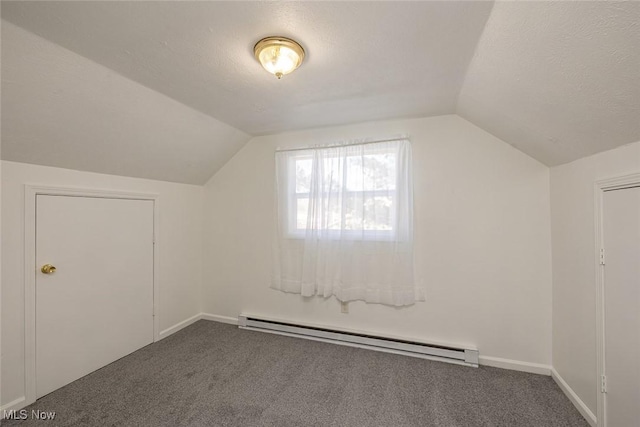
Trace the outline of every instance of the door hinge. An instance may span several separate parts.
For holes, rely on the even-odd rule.
[[[603,375],[601,377],[601,393],[606,393],[607,391],[606,377],[607,376]]]
[[[604,248],[601,248],[600,251],[600,265],[605,265],[605,252]]]

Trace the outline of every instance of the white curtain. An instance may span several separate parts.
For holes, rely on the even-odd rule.
[[[276,152],[277,223],[274,250],[272,288],[305,296],[334,296],[341,301],[363,300],[367,302],[401,306],[413,304],[417,300],[424,300],[423,290],[415,287],[413,271],[413,214],[411,148],[409,140],[395,140],[384,142],[353,144]]]

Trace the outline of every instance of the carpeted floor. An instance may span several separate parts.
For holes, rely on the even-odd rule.
[[[55,421],[3,421],[3,425],[49,425],[202,426],[509,426],[584,426],[588,425],[550,377],[485,367],[477,369],[397,355],[257,332],[245,331],[233,326],[207,321],[201,321],[159,342],[146,347],[40,399],[26,410],[56,411]]]

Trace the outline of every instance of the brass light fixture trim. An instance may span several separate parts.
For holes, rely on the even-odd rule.
[[[304,60],[305,54],[304,48],[296,41],[286,37],[278,36],[272,36],[261,39],[254,45],[254,53],[255,57],[261,64],[265,70],[273,74],[279,79],[284,75],[289,74],[300,66]]]

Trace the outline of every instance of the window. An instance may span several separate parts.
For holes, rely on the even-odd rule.
[[[367,238],[373,237],[390,238],[394,235],[396,224],[397,152],[390,147],[365,147],[360,153],[352,153],[341,156],[334,150],[328,149],[327,155],[315,156],[305,151],[294,152],[289,156],[288,175],[288,233],[292,236],[304,236],[308,229],[324,231],[326,236],[339,235]]]
[[[413,268],[411,147],[407,139],[382,142],[282,151],[276,153],[277,229],[274,246],[273,288],[306,296],[319,295],[326,297],[334,295],[341,301],[361,300],[398,306],[411,304],[424,298],[422,291],[414,287]]]

